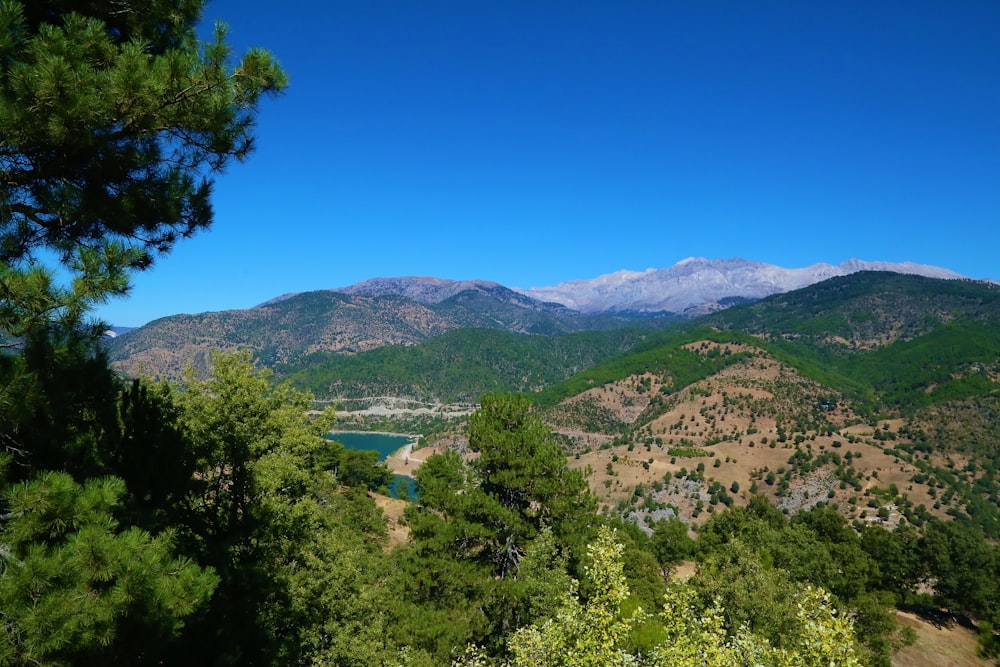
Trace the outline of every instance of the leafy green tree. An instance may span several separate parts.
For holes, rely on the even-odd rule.
[[[550,590],[549,582],[562,580],[573,565],[573,547],[586,541],[596,522],[594,501],[581,474],[568,468],[565,456],[551,438],[550,433],[524,397],[491,395],[483,397],[480,408],[469,420],[469,446],[480,455],[467,465],[456,453],[430,457],[416,474],[422,506],[409,507],[407,514],[413,544],[393,555],[397,562],[396,585],[409,604],[407,613],[400,614],[399,643],[411,644],[447,661],[453,648],[472,641],[483,642],[502,652],[502,638],[514,629],[532,621],[547,610],[538,591]],[[539,554],[553,554],[545,562],[539,560]]]
[[[828,507],[815,507],[796,516],[791,523],[793,532],[799,528],[805,528],[810,532],[800,541],[803,545],[814,542],[814,550],[826,552],[826,565],[822,577],[809,578],[801,577],[796,578],[822,586],[845,601],[853,599],[869,588],[869,577],[878,570],[877,566],[861,547],[859,536],[849,525],[843,515]],[[783,561],[801,563],[808,560],[801,555],[789,555]],[[822,555],[814,560],[823,560]],[[787,568],[794,573],[794,567]]]
[[[688,535],[688,528],[686,524],[675,517],[668,520],[660,520],[655,524],[651,538],[651,546],[654,554],[663,572],[664,576],[668,575],[673,566],[694,555],[695,543]]]
[[[798,515],[790,522],[764,498],[754,497],[746,508],[734,507],[712,517],[699,532],[698,546],[704,562],[695,581],[707,581],[699,587],[707,597],[717,590],[726,594],[727,621],[746,623],[778,644],[787,633],[787,624],[793,622],[793,611],[781,605],[791,597],[785,589],[790,585],[810,584],[831,592],[840,608],[852,609],[859,625],[867,630],[861,636],[874,664],[882,664],[889,659],[890,642],[895,626],[885,607],[891,605],[894,598],[882,594],[877,584],[881,579],[877,562],[863,549],[860,538],[841,515],[828,508],[816,508]]]
[[[744,543],[737,539],[717,548],[699,566],[697,575],[691,580],[691,587],[700,594],[705,606],[716,603],[724,610],[724,628],[734,635],[740,628],[746,628],[777,646],[793,635],[797,623],[794,596],[799,587],[785,570],[768,565]]]
[[[525,545],[524,554],[514,575],[503,579],[488,580],[483,602],[483,609],[485,620],[484,637],[495,650],[503,651],[502,639],[517,629],[556,614],[561,594],[571,585],[572,580],[567,571],[567,556],[557,543],[549,529],[544,529],[538,536]]]
[[[134,380],[129,387],[121,391],[118,406],[120,430],[100,451],[102,463],[107,472],[125,481],[127,491],[123,501],[123,519],[153,532],[170,529],[188,521],[190,510],[189,497],[197,484],[195,453],[183,436],[179,424],[179,411],[169,384]]]
[[[65,470],[79,483],[92,476],[110,474],[102,461],[103,451],[117,436],[119,429],[118,412],[119,382],[101,354],[95,351],[87,340],[60,326],[33,329],[21,341],[20,354],[0,355],[0,432],[6,452],[13,458],[6,474],[10,482],[25,480],[44,470]]]
[[[417,483],[418,495],[422,504],[428,507],[440,510],[444,510],[452,496],[465,488],[468,480],[468,473],[465,463],[459,454],[452,450],[445,450],[442,454],[429,457],[414,473],[414,477]]]
[[[275,654],[281,641],[274,627],[261,621],[266,609],[283,595],[276,573],[282,546],[293,545],[300,532],[280,533],[293,527],[280,525],[288,505],[310,493],[316,473],[306,462],[310,451],[322,446],[322,437],[332,424],[332,414],[313,420],[307,417],[310,398],[283,385],[272,387],[269,373],[255,369],[248,353],[216,354],[211,377],[203,381],[189,374],[184,390],[176,393],[179,427],[195,458],[195,484],[188,499],[190,510],[181,537],[202,564],[213,566],[222,579],[198,630],[211,634],[199,640],[223,654],[222,664],[256,662]]]
[[[287,602],[289,556],[309,541],[293,539],[295,498],[318,498],[314,477],[299,473],[299,449],[313,443],[303,436],[301,403],[293,402],[296,418],[281,427],[258,414],[243,427],[272,427],[259,438],[275,446],[263,453],[250,436],[222,419],[215,437],[199,431],[198,418],[215,418],[204,395],[173,399],[167,392],[148,393],[142,383],[123,393],[95,342],[101,327],[82,323],[90,306],[127,291],[131,272],[147,268],[178,240],[210,225],[212,175],[250,154],[258,101],[286,86],[285,74],[268,53],[256,49],[234,62],[220,25],[212,41],[200,44],[195,33],[205,0],[118,0],[112,3],[54,0],[0,0],[0,344],[18,349],[0,360],[0,433],[12,457],[0,541],[3,545],[0,578],[5,664],[166,664],[196,655],[215,663],[280,654],[292,634],[261,612],[260,601]],[[251,397],[220,394],[214,397],[235,406],[234,419],[253,413]],[[57,262],[69,280],[59,283],[46,262]],[[233,594],[248,590],[246,609],[240,609]],[[194,557],[204,568],[176,556],[178,552]],[[261,389],[235,382],[220,388]]]
[[[979,528],[956,521],[942,521],[934,520],[927,523],[919,547],[921,559],[927,569],[927,575],[934,580],[935,600],[942,606],[949,609],[973,614],[988,620],[1000,620],[1000,560],[997,548],[987,543]]]
[[[509,638],[510,660],[497,660],[472,646],[454,663],[464,667],[477,667],[494,664],[515,667],[608,667],[633,665],[668,666],[740,666],[749,664],[782,666],[851,667],[862,664],[856,655],[854,634],[849,620],[837,615],[829,603],[828,595],[817,589],[808,587],[795,591],[790,603],[795,609],[795,624],[783,647],[775,648],[767,639],[753,633],[743,626],[730,634],[724,628],[723,617],[727,610],[717,604],[704,606],[693,589],[685,584],[674,585],[668,592],[660,619],[665,640],[641,654],[629,650],[627,638],[649,615],[641,610],[623,615],[622,605],[629,595],[621,559],[623,550],[612,531],[602,528],[589,550],[590,560],[584,571],[593,595],[586,601],[581,600],[574,584],[563,594],[558,614],[544,622],[520,629]]]
[[[338,448],[323,437],[333,424],[333,411],[310,415],[311,396],[285,384],[272,384],[269,371],[257,369],[246,352],[216,355],[211,377],[202,381],[192,375],[173,395],[179,429],[195,460],[195,471],[184,522],[177,527],[182,544],[201,563],[214,567],[220,581],[206,608],[189,621],[187,651],[196,651],[212,664],[306,664],[375,665],[394,662],[399,656],[388,627],[396,618],[389,610],[388,565],[384,553],[386,523],[367,491],[368,481],[377,478],[385,468],[372,457],[359,457],[350,464],[360,487],[344,487],[343,478],[324,466],[325,453]]]
[[[618,519],[605,520],[606,527],[614,530],[618,541],[623,546],[623,552],[621,557],[630,593],[628,602],[630,607],[641,607],[649,609],[658,607],[666,589],[666,579],[662,574],[662,569],[656,558],[650,537],[635,523]],[[580,593],[586,599],[590,594],[585,578],[581,583]]]
[[[862,548],[876,564],[877,570],[870,575],[876,589],[893,593],[898,601],[904,601],[908,594],[912,593],[920,582],[921,572],[918,549],[918,536],[915,530],[902,527],[890,531],[880,526],[870,525],[864,528],[860,535],[860,543]]]
[[[372,450],[359,450],[347,449],[338,469],[340,482],[346,486],[363,488],[388,493],[388,487],[393,480],[394,475],[379,459],[379,452]]]
[[[581,472],[568,468],[565,454],[552,439],[550,431],[537,414],[532,412],[529,398],[513,395],[487,395],[482,398],[480,407],[469,420],[469,447],[480,455],[470,463],[480,490],[514,516],[514,521],[503,529],[508,533],[498,536],[504,550],[509,542],[534,537],[541,528],[550,527],[558,541],[569,544],[590,534],[590,527],[596,503]],[[501,574],[514,564],[498,553]]]

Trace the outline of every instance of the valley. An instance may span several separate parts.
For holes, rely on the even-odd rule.
[[[1000,511],[993,482],[998,463],[997,386],[1000,368],[1000,287],[993,284],[881,272],[856,272],[689,320],[589,317],[538,303],[494,284],[423,279],[371,280],[340,292],[294,294],[265,304],[251,316],[275,321],[277,335],[253,327],[264,350],[288,349],[289,357],[264,352],[260,362],[272,366],[278,378],[313,393],[316,407],[335,406],[340,428],[421,433],[420,446],[450,447],[466,453],[465,422],[485,392],[527,393],[569,457],[569,466],[587,471],[590,487],[609,516],[626,516],[647,530],[659,517],[678,516],[694,529],[718,510],[762,494],[790,515],[818,505],[835,507],[851,522],[919,525],[928,518],[964,517],[1000,539]],[[135,347],[132,331],[116,340],[112,352],[123,371],[136,366],[163,378],[177,373],[174,360],[154,366],[148,352],[122,357]],[[362,332],[358,337],[378,342],[373,350],[318,352],[332,327]],[[406,323],[408,334],[378,338],[375,332],[387,322]],[[178,335],[191,336],[198,328],[179,320],[169,326]],[[445,325],[440,313],[461,308],[465,318]],[[503,328],[462,327],[492,319]],[[202,352],[196,370],[210,362]],[[587,325],[598,330],[570,331]]]
[[[977,570],[991,571],[1000,526],[1000,288],[996,284],[879,272],[858,272],[687,319],[643,316],[588,320],[587,331],[580,316],[542,309],[544,328],[532,330],[507,300],[497,316],[497,289],[469,294],[453,285],[438,301],[405,282],[401,283],[429,303],[417,304],[404,294],[371,293],[392,284],[383,281],[349,295],[283,299],[269,307],[284,308],[285,338],[299,336],[297,354],[258,357],[280,383],[311,393],[314,412],[334,408],[337,429],[419,434],[414,444],[385,462],[391,473],[417,477],[429,495],[417,505],[373,495],[387,522],[389,553],[423,544],[467,512],[462,502],[433,489],[444,480],[469,494],[480,487],[448,466],[482,471],[482,442],[472,438],[482,406],[510,393],[525,397],[549,447],[557,447],[561,475],[578,475],[603,520],[619,527],[639,549],[655,550],[670,530],[677,550],[686,539],[700,546],[692,582],[712,582],[711,554],[733,521],[766,521],[770,527],[749,540],[756,558],[772,559],[799,581],[822,581],[862,624],[880,624],[865,641],[873,664],[891,664],[925,665],[906,644],[940,633],[919,616],[942,608],[973,626],[991,616],[996,592],[989,582],[962,578]],[[330,301],[358,316],[353,325],[374,347],[321,351],[292,323],[303,321],[297,305]],[[456,300],[464,301],[471,328],[455,323],[414,336],[378,338],[368,326],[369,307],[379,299],[387,320]],[[974,634],[948,625],[949,654],[969,665],[988,664],[975,657]],[[878,567],[891,548],[910,565],[894,576]],[[819,575],[786,541],[805,540],[803,548],[828,569]],[[902,605],[899,623],[885,620],[890,606]],[[633,586],[653,585],[639,570],[631,575]],[[322,323],[326,311],[307,308],[308,317]],[[965,564],[961,551],[976,555],[980,566]],[[744,577],[753,568],[724,576]]]

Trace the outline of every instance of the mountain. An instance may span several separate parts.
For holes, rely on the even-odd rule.
[[[547,389],[540,398],[545,403],[658,366],[671,365],[660,356],[663,350],[692,342],[690,332],[716,332],[720,340],[750,340],[836,391],[875,402],[870,409],[889,408],[881,402],[899,403],[898,394],[882,395],[880,384],[885,377],[922,395],[917,400],[912,393],[906,402],[924,403],[952,381],[968,376],[969,371],[1000,379],[1000,285],[975,281],[942,280],[885,272],[860,272],[702,317],[641,343],[617,360],[611,360],[559,385]],[[675,363],[671,372],[679,372]]]
[[[406,346],[389,346],[352,355],[320,352],[306,356],[294,363],[275,367],[277,376],[313,393],[318,399],[335,401],[339,406],[356,405],[374,397],[389,397],[432,404],[476,403],[485,392],[522,393],[537,391],[622,353],[655,332],[633,328],[594,332],[577,332],[554,336],[525,336],[501,330],[465,328],[451,331],[417,344]]]
[[[164,317],[106,342],[113,366],[130,377],[142,373],[177,378],[188,364],[207,370],[214,349],[250,348],[263,365],[290,363],[319,352],[356,353],[392,345],[412,345],[455,329],[484,328],[523,334],[553,335],[567,332],[614,329],[633,325],[658,326],[679,320],[668,316],[613,315],[586,315],[557,304],[546,304],[493,283],[478,281],[455,282],[432,279],[394,279],[364,283],[342,290],[323,290],[282,296],[253,308]]]
[[[577,281],[550,288],[515,290],[490,281],[412,277],[374,278],[347,287],[283,295],[246,310],[232,310],[162,318],[107,342],[114,366],[130,376],[142,372],[176,378],[187,364],[206,369],[213,349],[250,348],[264,365],[291,363],[316,352],[356,353],[391,345],[412,345],[454,329],[485,328],[521,334],[556,335],[575,331],[604,330],[628,326],[661,327],[688,318],[808,285],[833,275],[853,273],[874,267],[951,278],[960,276],[948,270],[911,264],[868,263],[852,260],[837,267],[819,264],[805,269],[789,269],[740,259],[724,260],[689,259],[668,269],[638,273],[625,271],[588,281]]]
[[[907,341],[932,332],[949,323],[992,321],[1000,320],[1000,284],[968,280],[940,280],[899,273],[862,271],[813,285],[808,288],[770,296],[747,306],[715,313],[699,321],[715,328],[738,330],[769,337],[804,342],[816,347],[829,349],[870,350],[899,341]]]
[[[789,514],[825,502],[858,524],[920,525],[931,517],[953,518],[976,526],[992,539],[1000,539],[1000,447],[1000,286],[986,282],[945,280],[867,270],[722,311],[652,336],[628,350],[539,393],[535,402],[569,448],[577,453],[571,464],[596,471],[590,483],[606,507],[622,511],[642,526],[677,513],[686,521],[703,522],[717,504],[745,503],[752,494],[763,493]]]
[[[992,364],[991,330],[1000,327],[1000,286],[972,281],[940,280],[886,272],[860,272],[708,315],[662,331],[638,329],[528,337],[492,329],[460,329],[408,346],[385,347],[349,356],[317,352],[276,368],[278,373],[321,398],[342,400],[378,396],[393,396],[436,403],[468,402],[487,391],[534,391],[581,373],[575,382],[560,384],[538,397],[542,403],[552,403],[549,393],[561,399],[626,375],[670,365],[675,373],[684,371],[679,357],[659,358],[660,350],[678,340],[687,342],[691,328],[754,336],[774,354],[792,360],[832,389],[870,402],[878,397],[920,403],[937,400],[940,395],[963,390],[973,364]],[[595,364],[618,353],[623,362],[609,362],[612,373]],[[933,350],[936,358],[923,357]],[[672,382],[690,382],[676,377]]]
[[[464,292],[474,291],[493,295],[502,300],[512,300],[534,307],[534,299],[528,298],[497,283],[480,280],[452,280],[423,276],[411,277],[381,277],[369,279],[349,286],[324,290],[355,296],[378,296],[391,294],[405,297],[424,304],[436,304]],[[259,305],[269,306],[297,295],[293,293],[279,296]]]
[[[554,302],[584,313],[613,312],[647,312],[666,311],[696,315],[721,309],[740,299],[758,299],[774,294],[799,289],[833,277],[864,271],[888,271],[936,278],[955,279],[964,277],[948,269],[911,263],[868,262],[854,259],[835,265],[820,263],[803,268],[787,269],[774,265],[737,258],[712,260],[701,258],[688,258],[666,269],[651,269],[641,272],[623,270],[588,280],[576,280],[549,287],[517,289],[521,293],[544,302]]]

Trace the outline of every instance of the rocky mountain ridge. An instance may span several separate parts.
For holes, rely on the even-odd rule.
[[[726,300],[739,299],[754,300],[808,286],[830,278],[865,271],[885,271],[947,279],[958,279],[966,277],[944,268],[907,262],[899,263],[851,259],[836,265],[820,263],[801,268],[785,268],[775,265],[738,258],[720,259],[688,258],[666,269],[649,269],[641,272],[624,270],[587,280],[575,280],[549,287],[513,288],[520,293],[545,302],[554,302],[584,313],[613,312],[653,312],[664,311],[697,315],[727,307]]]
[[[946,268],[909,262],[891,262],[850,259],[839,264],[817,263],[803,268],[790,268],[741,258],[715,259],[691,257],[666,268],[641,271],[623,270],[589,279],[577,279],[550,286],[523,288],[506,286],[487,280],[453,280],[428,276],[375,277],[352,285],[324,290],[354,296],[400,295],[426,305],[438,304],[463,293],[481,293],[509,304],[537,310],[567,309],[590,315],[606,313],[651,313],[668,312],[693,317],[775,294],[796,290],[835,277],[866,271],[882,271],[944,279],[968,279],[963,275]],[[269,306],[297,295],[293,293],[280,296],[263,303],[260,307]]]

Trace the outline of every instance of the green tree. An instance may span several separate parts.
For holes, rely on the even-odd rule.
[[[215,574],[173,554],[170,532],[154,537],[137,528],[121,528],[112,513],[124,491],[124,484],[113,478],[94,479],[81,486],[67,474],[50,472],[11,487],[7,493],[8,512],[0,542],[0,607],[4,621],[0,628],[0,665],[127,665],[160,664],[185,619],[207,600],[218,580]]]
[[[13,459],[6,476],[10,482],[25,480],[44,470],[65,470],[79,483],[92,476],[110,474],[102,460],[104,450],[117,436],[119,429],[118,402],[121,385],[102,355],[94,350],[90,343],[73,332],[58,327],[33,329],[21,341],[20,354],[0,354],[0,433],[6,451]]]
[[[862,664],[856,655],[854,634],[849,620],[837,615],[823,591],[809,587],[795,590],[789,604],[795,609],[795,623],[782,648],[776,648],[764,638],[751,632],[744,625],[731,633],[726,633],[723,620],[726,610],[717,604],[706,606],[700,603],[694,590],[686,584],[676,584],[669,589],[659,620],[665,640],[640,655],[628,648],[628,636],[649,617],[642,609],[629,614],[622,614],[622,603],[630,596],[622,564],[622,548],[612,531],[602,528],[589,550],[590,561],[584,570],[592,596],[584,602],[577,594],[577,586],[573,585],[563,594],[559,610],[552,619],[516,631],[508,640],[511,656],[510,661],[496,660],[475,647],[470,647],[454,664],[466,667],[476,667],[495,664],[517,667],[608,667],[640,664],[654,666],[724,666],[741,667],[748,664],[779,666],[853,667]]]
[[[570,544],[591,534],[591,523],[596,503],[581,472],[568,468],[565,454],[551,437],[551,432],[538,415],[531,411],[531,403],[527,397],[513,395],[487,395],[482,398],[480,407],[469,420],[469,447],[480,455],[470,463],[480,490],[516,518],[504,529],[508,534],[498,536],[506,549],[509,542],[534,537],[542,527],[550,527],[559,542]],[[501,573],[516,564],[497,553]]]
[[[422,506],[413,506],[406,511],[413,544],[393,556],[397,563],[396,584],[407,601],[405,613],[400,613],[399,642],[413,645],[447,661],[453,647],[473,641],[489,644],[494,650],[503,651],[503,637],[550,609],[540,602],[552,581],[561,581],[574,566],[574,546],[586,543],[596,524],[595,503],[581,474],[568,468],[566,458],[525,397],[488,394],[469,422],[469,446],[480,455],[468,465],[455,453],[432,456],[416,474]],[[540,554],[552,554],[551,558],[540,559]]]
[[[870,525],[861,530],[860,543],[862,548],[877,566],[877,570],[870,575],[874,585],[880,590],[891,592],[895,595],[897,601],[904,601],[908,595],[915,590],[920,580],[921,570],[918,549],[918,535],[913,529],[902,527],[890,531],[880,526]]]
[[[210,591],[213,609],[234,589],[231,563],[219,557],[216,574],[176,555],[195,555],[202,566],[221,548],[209,539],[241,521],[212,523],[202,495],[219,476],[194,477],[197,454],[173,423],[179,416],[168,393],[148,395],[140,383],[124,394],[95,342],[100,326],[83,324],[90,306],[127,291],[131,272],[147,268],[178,240],[210,225],[212,175],[250,154],[258,101],[286,86],[285,74],[268,53],[256,49],[234,62],[220,25],[212,42],[200,43],[195,34],[205,0],[118,0],[104,3],[75,0],[0,0],[0,345],[18,349],[0,360],[0,430],[6,451],[12,453],[0,531],[0,588],[5,664],[165,664],[186,653],[178,643],[182,631],[199,626]],[[219,509],[258,518],[261,511],[235,501]],[[48,261],[57,263],[67,278],[58,280]],[[201,656],[214,646],[207,640],[198,647]],[[238,493],[246,488],[233,476]]]
[[[199,380],[191,370],[183,391],[177,392],[178,424],[196,459],[195,485],[189,497],[190,511],[183,528],[186,544],[202,564],[213,566],[220,575],[220,585],[198,630],[209,634],[200,640],[223,654],[223,663],[249,663],[275,654],[281,641],[273,627],[261,621],[268,604],[283,596],[275,571],[282,543],[293,544],[298,531],[285,535],[276,534],[285,504],[310,493],[315,471],[306,463],[310,450],[322,447],[322,436],[332,426],[331,414],[317,420],[308,419],[309,397],[282,385],[272,387],[269,373],[255,369],[248,353],[215,356],[211,378]]]
[[[942,606],[949,609],[973,614],[991,621],[1000,620],[1000,561],[997,548],[988,543],[979,529],[969,524],[953,521],[932,520],[927,523],[918,547],[921,559],[927,570],[927,575],[934,580],[935,600]]]
[[[252,49],[236,64],[225,41],[225,27],[217,26],[214,42],[199,43],[195,31],[204,0],[124,0],[113,3],[2,0],[0,8],[0,329],[17,335],[54,317],[77,322],[89,305],[127,289],[129,271],[148,267],[156,255],[170,250],[175,241],[211,224],[211,175],[251,153],[256,108],[262,95],[279,92],[286,84],[286,75],[266,51]],[[48,271],[34,262],[53,253],[75,279],[70,287],[57,287]]]
[[[661,520],[656,523],[651,538],[651,547],[664,576],[668,575],[672,567],[693,555],[695,548],[695,542],[689,537],[687,524],[675,517],[668,520]]]
[[[365,665],[395,661],[398,651],[387,637],[393,616],[387,612],[388,588],[380,582],[390,574],[383,550],[386,533],[385,520],[367,493],[368,482],[380,476],[385,467],[369,456],[352,460],[352,474],[361,485],[351,488],[323,464],[333,443],[323,437],[334,423],[332,409],[318,415],[310,413],[311,396],[284,383],[273,385],[269,371],[256,368],[247,352],[215,355],[212,376],[204,380],[189,375],[183,387],[173,392],[179,427],[195,459],[196,471],[184,523],[177,527],[184,546],[203,564],[212,566],[221,579],[207,607],[189,622],[187,651],[198,651],[210,664],[312,664]]]
[[[429,457],[414,473],[421,504],[434,509],[443,510],[447,507],[448,502],[455,493],[466,487],[468,470],[460,455],[452,450],[445,450],[442,454]]]

